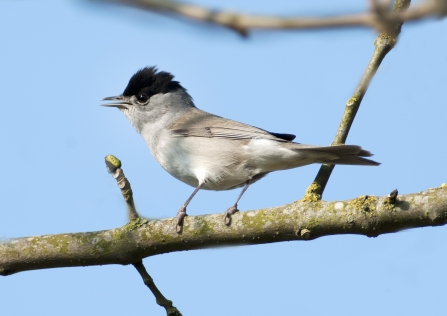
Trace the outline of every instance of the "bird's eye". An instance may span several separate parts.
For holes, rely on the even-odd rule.
[[[146,103],[148,100],[148,96],[145,94],[141,94],[137,96],[137,98],[138,102],[142,103]]]

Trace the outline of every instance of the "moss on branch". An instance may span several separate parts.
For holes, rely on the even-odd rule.
[[[444,225],[447,221],[447,187],[444,186],[418,193],[398,196],[394,203],[390,203],[389,197],[362,196],[352,200],[331,202],[319,201],[298,201],[282,206],[254,211],[242,212],[233,215],[231,226],[225,226],[221,214],[186,217],[182,234],[177,234],[174,228],[177,220],[169,219],[154,221],[147,221],[140,218],[132,221],[122,227],[105,231],[38,236],[8,240],[0,244],[0,276],[23,271],[49,268],[114,264],[129,264],[137,262],[143,258],[170,252],[208,248],[219,245],[238,245],[257,244],[296,240],[310,240],[324,236],[340,234],[357,234],[373,237],[386,233],[390,233],[409,228]]]

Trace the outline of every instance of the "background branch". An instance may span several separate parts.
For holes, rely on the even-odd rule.
[[[359,234],[372,237],[409,228],[445,225],[447,221],[447,185],[440,188],[432,189],[419,193],[400,196],[392,201],[387,197],[362,196],[353,200],[334,202],[305,202],[299,201],[286,205],[268,209],[237,213],[232,218],[232,224],[229,228],[223,223],[221,214],[198,216],[190,216],[185,219],[183,234],[179,235],[173,229],[176,218],[149,222],[137,219],[120,228],[105,231],[41,236],[15,239],[0,244],[0,275],[7,275],[22,271],[48,268],[116,264],[130,264],[139,262],[142,258],[170,252],[208,248],[218,245],[236,245],[257,244],[296,240],[309,240],[324,236],[340,234]]]
[[[158,11],[182,16],[199,21],[212,23],[223,26],[235,31],[244,36],[248,35],[249,29],[312,29],[346,27],[368,27],[376,29],[380,31],[387,31],[389,27],[405,20],[414,21],[431,17],[441,17],[447,15],[447,5],[445,0],[427,0],[419,4],[413,9],[406,13],[402,12],[397,12],[391,13],[380,10],[371,10],[371,12],[347,15],[320,17],[281,17],[265,15],[254,15],[222,10],[213,10],[203,6],[168,0],[111,0],[109,1],[133,5],[153,11]]]

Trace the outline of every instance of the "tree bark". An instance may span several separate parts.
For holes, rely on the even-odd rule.
[[[169,252],[209,248],[218,245],[244,245],[296,240],[310,240],[325,236],[341,234],[356,234],[375,237],[381,234],[395,232],[410,228],[445,225],[447,221],[447,187],[444,183],[440,188],[431,189],[418,193],[399,196],[395,199],[388,197],[362,196],[352,200],[332,202],[319,201],[313,202],[296,201],[287,205],[266,209],[237,213],[233,215],[230,225],[225,225],[223,214],[185,217],[183,233],[179,234],[175,231],[176,218],[154,221],[150,221],[140,218],[131,221],[123,227],[103,231],[28,237],[8,240],[0,244],[0,275],[8,275],[23,271],[49,268],[114,264],[130,264],[138,262],[143,258]]]

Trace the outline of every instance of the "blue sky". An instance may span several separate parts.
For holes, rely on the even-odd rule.
[[[2,1],[0,75],[2,102],[0,133],[2,167],[0,238],[111,229],[126,224],[125,206],[115,182],[105,169],[103,157],[112,153],[122,160],[125,173],[132,185],[137,206],[143,216],[157,218],[172,217],[193,189],[170,176],[154,160],[144,142],[118,110],[100,107],[100,98],[120,94],[135,71],[145,66],[157,65],[161,70],[172,72],[193,97],[198,108],[272,131],[297,134],[297,142],[319,145],[331,144],[346,102],[354,90],[373,51],[374,32],[366,29],[319,31],[255,31],[247,40],[223,28],[117,6],[87,1]],[[376,238],[349,235],[327,237],[308,242],[289,242],[267,245],[232,247],[167,254],[144,260],[146,267],[163,293],[186,315],[276,315],[290,312],[317,315],[400,315],[441,314],[444,309],[446,277],[445,270],[447,228],[440,227],[409,230]],[[395,188],[402,194],[420,191],[446,183],[447,67],[446,21],[433,20],[405,26],[396,47],[386,58],[369,88],[346,143],[361,145],[375,154],[374,159],[383,163],[380,167],[337,166],[324,193],[324,200],[342,200],[364,195],[385,195]],[[0,278],[0,304],[3,315],[75,315],[164,314],[132,266],[105,266],[31,271]],[[314,166],[273,173],[251,187],[238,205],[242,211],[287,204],[300,198],[320,167]],[[224,2],[227,8],[259,13],[284,14],[323,14],[363,11],[367,1],[277,1],[246,1],[242,3],[232,0]],[[233,203],[240,191],[216,192],[200,191],[187,209],[190,215],[220,213]],[[221,1],[209,0],[200,2],[213,7],[222,7]]]

